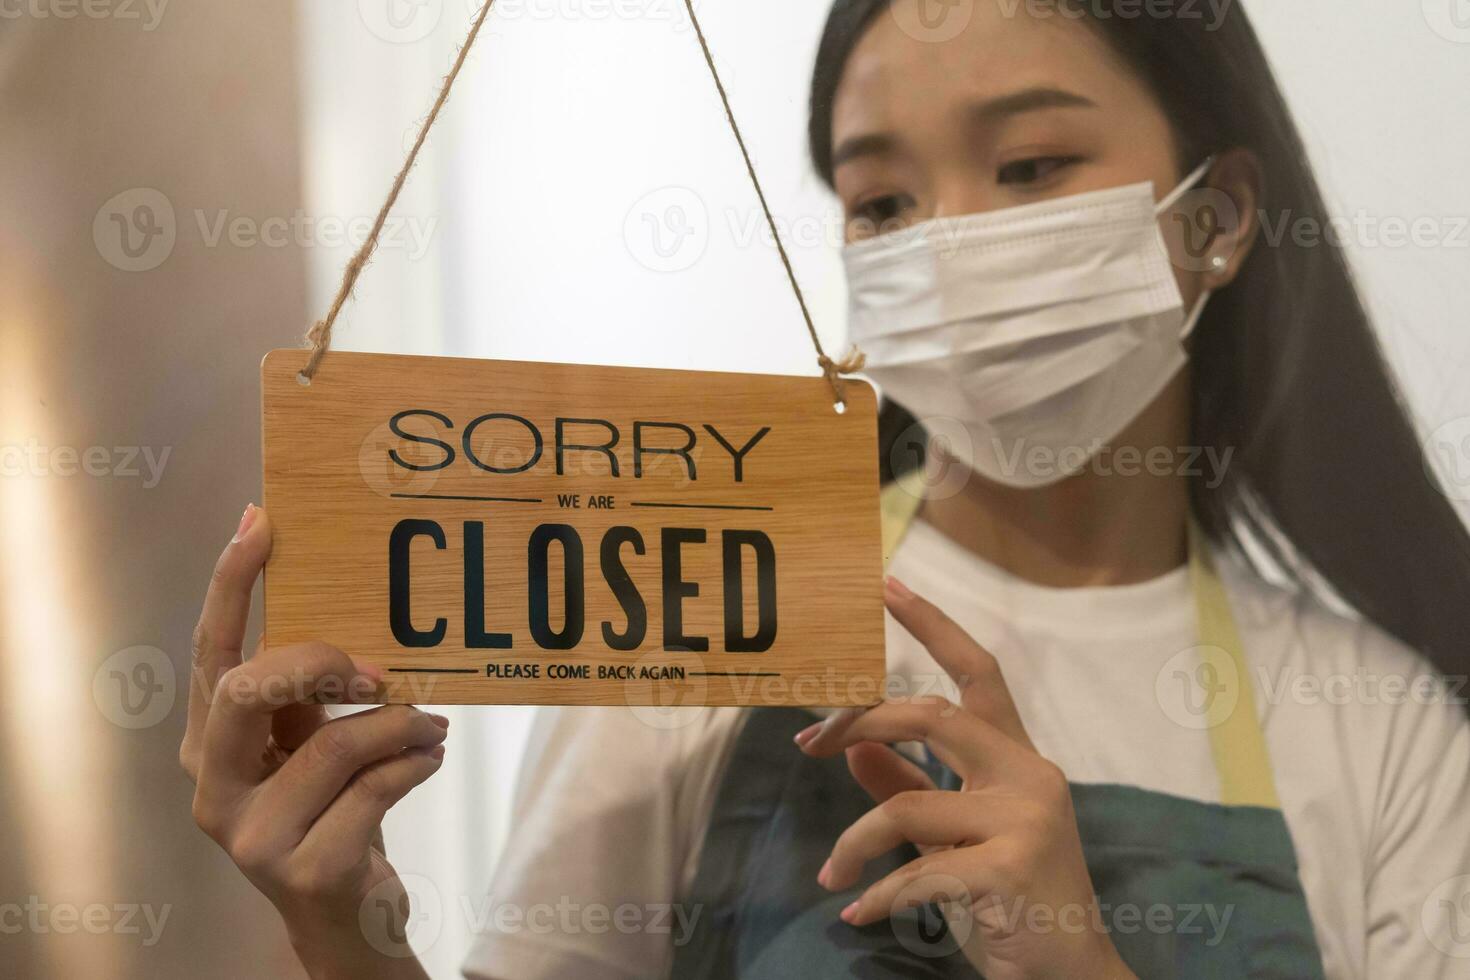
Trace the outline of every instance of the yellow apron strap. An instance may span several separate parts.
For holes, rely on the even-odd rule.
[[[895,479],[882,489],[880,498],[881,518],[881,530],[884,564],[886,568],[922,506],[924,495],[924,478],[921,470],[913,470]]]
[[[1280,809],[1272,767],[1257,712],[1254,688],[1229,600],[1216,571],[1205,538],[1191,522],[1190,537],[1190,577],[1195,600],[1202,668],[1213,673],[1211,697],[1205,718],[1213,757],[1221,782],[1223,805]],[[883,552],[886,567],[921,508],[924,495],[923,471],[911,471],[883,488],[880,499]]]
[[[1206,715],[1212,752],[1222,784],[1222,804],[1280,809],[1271,762],[1258,715],[1254,687],[1229,599],[1217,573],[1204,535],[1191,523],[1190,573],[1196,601],[1202,669],[1213,668],[1216,682]]]

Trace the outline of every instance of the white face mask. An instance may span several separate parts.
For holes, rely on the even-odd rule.
[[[993,481],[1021,488],[1045,486],[1077,473],[1153,401],[1187,361],[1183,343],[1203,312],[1206,292],[1187,317],[1157,219],[1209,171],[1209,160],[1157,206],[1149,182],[964,217],[937,219],[845,247],[843,252],[850,290],[850,336],[867,355],[867,374],[893,399],[920,418],[956,420],[969,439],[951,439],[950,453]]]

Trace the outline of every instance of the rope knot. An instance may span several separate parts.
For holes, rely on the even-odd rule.
[[[832,388],[838,404],[845,405],[846,401],[843,393],[842,376],[862,371],[866,363],[866,354],[855,346],[839,360],[835,360],[824,352],[819,354],[818,362]]]
[[[866,354],[854,345],[840,360],[835,360],[824,353],[820,356],[819,361],[824,371],[830,374],[834,372],[839,375],[851,374],[861,371],[865,367],[867,359]]]

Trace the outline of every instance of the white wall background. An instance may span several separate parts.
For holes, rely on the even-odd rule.
[[[1350,240],[1349,249],[1389,354],[1426,431],[1470,414],[1470,228],[1470,125],[1470,4],[1463,0],[1245,0],[1302,129],[1331,208],[1345,220],[1365,219],[1366,233]],[[1423,247],[1384,245],[1393,222],[1423,220],[1439,228],[1442,244]]]
[[[490,22],[398,211],[402,223],[365,275],[337,336],[342,348],[783,373],[816,373],[811,349],[684,14],[682,0],[498,0]],[[1470,126],[1470,11],[1465,0],[1256,0],[1248,3],[1301,123],[1333,209],[1375,231],[1349,245],[1385,338],[1426,432],[1469,415],[1470,227]],[[475,0],[312,0],[301,5],[309,214],[361,222],[373,215],[474,11]],[[842,347],[843,306],[837,210],[810,169],[804,147],[805,93],[826,0],[702,0],[700,13],[829,349]],[[448,906],[442,935],[420,934],[434,976],[452,976],[469,940],[461,900],[478,901],[503,837],[513,775],[529,715],[526,709],[458,709],[445,770],[390,817],[389,848],[400,870],[424,875]],[[325,309],[349,249],[312,248],[315,309]],[[1431,218],[1440,243],[1391,247],[1379,241],[1389,222]]]

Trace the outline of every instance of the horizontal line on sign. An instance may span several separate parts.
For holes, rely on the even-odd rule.
[[[540,504],[544,501],[539,498],[525,498],[482,496],[472,496],[429,494],[415,494],[395,493],[390,496],[399,499],[423,499],[457,501],[485,502],[528,503]]]
[[[689,676],[710,677],[778,677],[782,675],[778,672],[736,671],[716,671],[712,672],[689,672]]]
[[[481,672],[477,669],[471,668],[466,669],[450,668],[389,668],[389,672],[394,673],[422,673],[445,674],[477,674]]]
[[[760,511],[769,512],[775,509],[769,506],[760,506],[713,504],[664,503],[660,502],[633,502],[629,505],[635,507],[660,508],[692,509],[730,510],[735,511]]]

